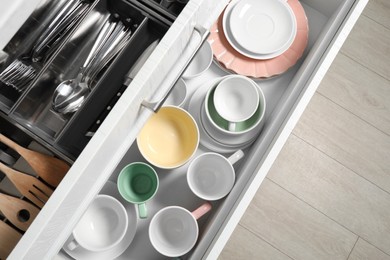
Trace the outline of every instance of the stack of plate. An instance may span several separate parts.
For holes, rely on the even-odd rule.
[[[298,0],[233,0],[226,8],[217,21],[211,28],[210,36],[208,40],[211,44],[215,60],[225,69],[235,73],[255,78],[266,78],[281,74],[294,65],[302,55],[306,47],[308,40],[308,22],[303,8]]]

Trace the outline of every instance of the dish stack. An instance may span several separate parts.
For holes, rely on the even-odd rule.
[[[215,61],[224,69],[230,72],[254,78],[269,78],[284,73],[298,61],[302,55],[308,43],[308,22],[304,9],[298,0],[233,0],[226,8],[212,27],[210,31],[210,36],[208,40],[211,45],[213,52]]]

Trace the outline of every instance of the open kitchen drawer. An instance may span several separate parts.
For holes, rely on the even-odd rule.
[[[193,0],[188,3],[139,72],[93,137],[77,157],[68,173],[10,255],[10,259],[37,259],[70,258],[61,249],[80,218],[96,195],[111,181],[115,182],[119,171],[128,163],[144,160],[137,150],[135,139],[139,131],[153,112],[140,104],[145,100],[158,101],[162,99],[182,72],[202,37],[203,28],[209,28],[219,15],[228,1]],[[284,74],[267,80],[256,81],[264,93],[267,101],[266,120],[264,127],[257,139],[251,146],[244,149],[245,157],[236,167],[236,182],[228,196],[221,200],[214,202],[212,211],[199,222],[200,234],[197,245],[183,259],[216,259],[272,164],[294,126],[310,99],[367,2],[366,0],[337,0],[331,1],[301,0],[309,22],[309,43],[303,56],[298,63]],[[170,171],[156,168],[160,179],[160,188],[154,199],[149,204],[150,217],[146,220],[139,220],[136,234],[131,244],[118,259],[160,259],[164,258],[153,249],[148,239],[147,228],[152,215],[160,209],[169,205],[177,205],[193,210],[203,202],[189,190],[185,181],[186,165]],[[217,78],[228,74],[214,62],[208,71],[196,78],[187,81],[190,97],[195,91]],[[198,153],[209,150],[200,145]]]

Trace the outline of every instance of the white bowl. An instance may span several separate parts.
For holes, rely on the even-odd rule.
[[[206,41],[205,41],[183,74],[182,77],[186,79],[190,79],[199,76],[209,68],[212,62],[213,57],[213,53],[210,44]]]
[[[187,86],[184,80],[180,78],[176,83],[172,91],[165,101],[164,105],[170,105],[175,106],[182,107],[185,101],[187,94]]]

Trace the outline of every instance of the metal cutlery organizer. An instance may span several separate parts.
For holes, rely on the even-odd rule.
[[[41,142],[51,150],[70,161],[74,160],[86,145],[108,111],[126,88],[123,84],[126,74],[145,49],[153,42],[162,38],[186,3],[179,1],[171,1],[171,6],[175,6],[176,14],[167,7],[166,1],[142,0],[88,0],[58,1],[48,0],[42,2],[27,20],[3,50],[8,56],[0,61],[0,116],[26,133]],[[95,62],[95,77],[88,82],[88,90],[79,106],[69,113],[56,110],[53,104],[54,95],[59,95],[58,85],[67,80],[76,80],[80,75],[81,69],[90,54],[92,57],[91,65]],[[123,43],[122,48],[116,49],[117,53],[111,60],[104,60],[105,55],[91,55],[95,43],[101,38],[100,30],[107,24],[107,20],[123,23],[128,33],[128,37]],[[58,29],[58,18],[61,14],[72,20]],[[42,49],[38,60],[34,57],[38,45]],[[106,43],[107,50],[115,45]],[[17,68],[13,68],[15,63],[20,63]],[[73,100],[69,99],[68,103],[72,104]],[[68,97],[74,97],[72,92]],[[104,54],[109,53],[101,50]]]
[[[141,0],[139,1],[143,3],[152,9],[153,9],[162,14],[165,16],[169,17],[170,19],[174,19],[182,10],[189,0]]]

